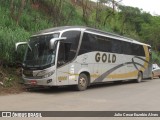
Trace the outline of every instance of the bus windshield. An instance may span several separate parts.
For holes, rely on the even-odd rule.
[[[56,50],[57,49],[53,50],[50,50],[49,47],[49,43],[52,38],[58,38],[59,36],[59,34],[57,33],[53,34],[40,36],[31,37],[30,41],[29,42],[28,49],[27,47],[26,53],[24,58],[23,67],[31,68],[29,67],[38,68],[36,69],[43,68],[41,69],[49,67],[55,64]]]

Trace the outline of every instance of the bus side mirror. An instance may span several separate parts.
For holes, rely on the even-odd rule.
[[[61,38],[54,38],[50,40],[49,47],[50,50],[54,50],[56,48],[56,44],[54,44],[58,41],[65,40],[66,38],[67,37],[63,37]]]
[[[28,42],[19,42],[15,44],[15,51],[17,51],[18,47],[18,46],[28,44]]]

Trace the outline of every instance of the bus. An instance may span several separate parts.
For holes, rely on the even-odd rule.
[[[85,90],[89,86],[93,84],[101,83],[111,81],[134,80],[138,83],[142,81],[142,79],[151,78],[152,74],[152,69],[151,46],[147,44],[142,43],[130,38],[107,32],[88,27],[78,26],[64,26],[43,30],[31,36],[29,42],[20,42],[15,45],[17,51],[18,46],[26,44],[27,48],[24,56],[24,60],[22,66],[22,77],[24,81],[24,84],[34,86],[55,86],[74,85],[77,90],[81,91]]]

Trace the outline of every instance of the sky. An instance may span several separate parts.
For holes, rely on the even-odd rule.
[[[160,15],[160,0],[122,0],[121,4],[127,6],[138,7],[140,9],[144,9],[142,10],[150,13],[150,14],[155,15]],[[91,0],[94,1],[98,1],[96,0]],[[115,0],[118,1],[120,0]]]
[[[122,0],[122,5],[129,6],[137,7],[141,9],[144,9],[142,10],[150,13],[150,14],[155,15],[160,15],[160,3],[159,5],[160,1],[160,0]]]

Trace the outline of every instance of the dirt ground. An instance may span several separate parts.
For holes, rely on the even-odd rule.
[[[0,95],[13,94],[17,94],[25,91],[25,87],[20,83],[22,83],[21,78],[20,68],[6,68],[0,67]]]

